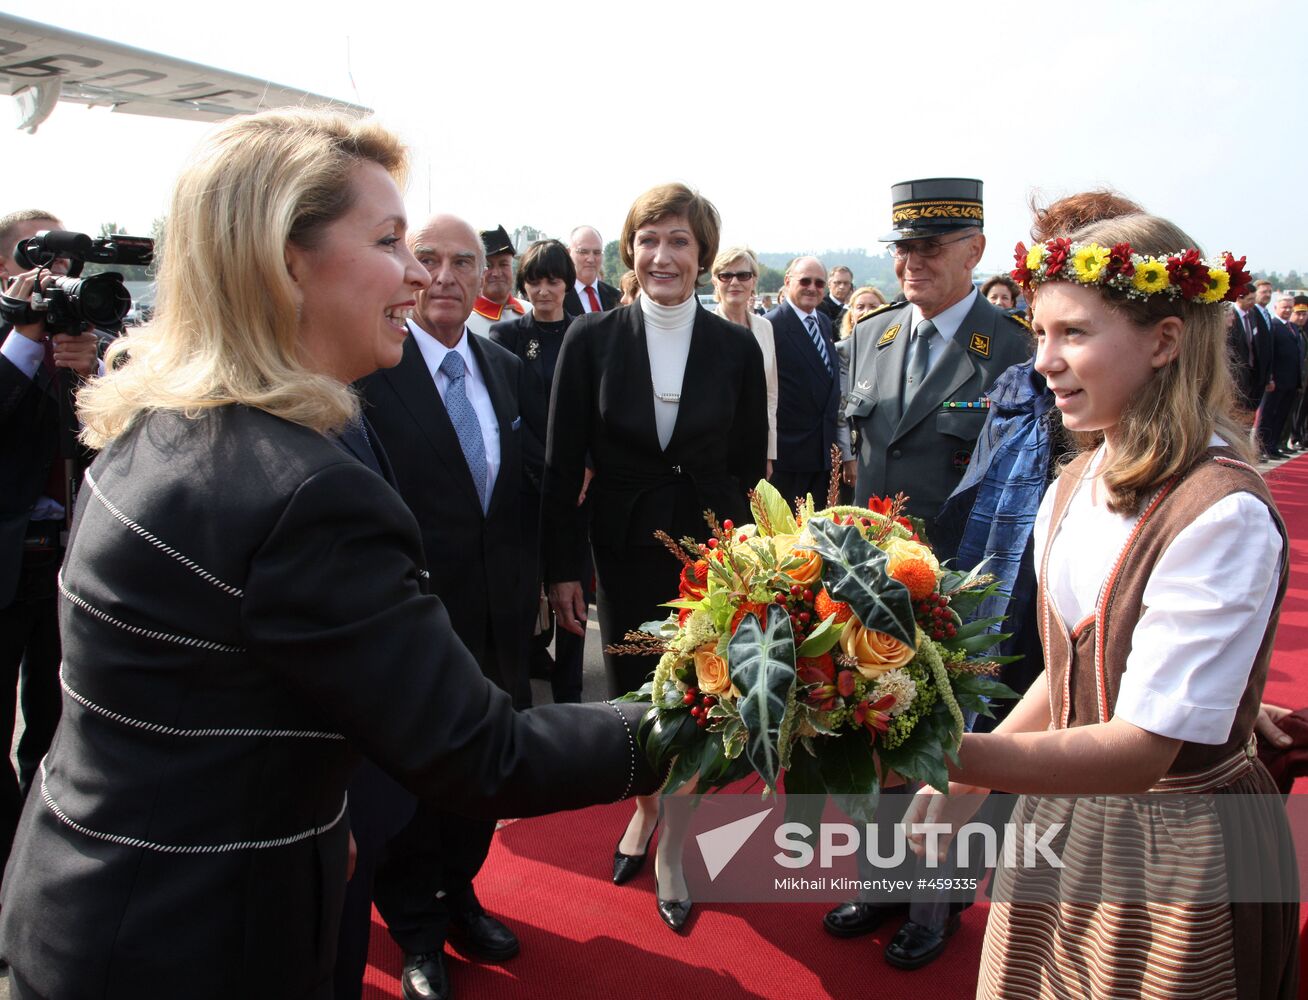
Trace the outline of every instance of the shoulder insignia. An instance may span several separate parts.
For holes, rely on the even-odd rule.
[[[859,322],[878,315],[883,312],[902,306],[904,302],[889,302],[878,307],[868,312],[862,314]]]
[[[973,332],[969,342],[969,349],[984,358],[989,358],[991,351],[991,338],[987,335]]]
[[[883,347],[893,342],[897,336],[901,328],[901,324],[897,323],[889,327],[881,336],[876,345],[878,348]]]
[[[1032,330],[1031,324],[1029,322],[1023,315],[1010,312],[1005,314],[1008,318],[1029,331]]]

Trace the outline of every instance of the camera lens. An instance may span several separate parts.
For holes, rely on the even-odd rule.
[[[102,329],[113,329],[119,325],[130,309],[131,299],[118,274],[106,272],[83,278],[58,277],[54,283],[66,294],[71,313],[82,321]]]

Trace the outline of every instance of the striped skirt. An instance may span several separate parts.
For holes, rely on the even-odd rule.
[[[1201,773],[1165,777],[1152,791],[1260,794],[1252,808],[1218,814],[1207,796],[1098,797],[1071,799],[1019,798],[1012,820],[1043,830],[1062,822],[1062,831],[1049,844],[1065,868],[1006,866],[997,871],[978,984],[977,998],[1085,1000],[1294,1000],[1298,981],[1298,903],[1231,903],[1227,878],[1234,862],[1244,868],[1236,877],[1248,885],[1248,864],[1273,866],[1267,876],[1297,887],[1292,854],[1287,854],[1285,813],[1273,783],[1262,766],[1243,752]],[[1232,862],[1224,844],[1257,845]]]

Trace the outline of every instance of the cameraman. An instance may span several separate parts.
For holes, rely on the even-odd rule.
[[[59,720],[61,700],[58,672],[61,656],[57,617],[57,578],[69,510],[68,459],[82,463],[82,454],[65,455],[61,446],[59,369],[68,369],[81,379],[101,371],[97,349],[100,338],[93,332],[48,336],[42,323],[13,327],[0,320],[0,741],[5,762],[0,768],[0,866],[7,860],[21,805]],[[58,219],[42,211],[23,211],[0,218],[0,285],[11,298],[29,300],[41,273],[44,283],[66,270],[66,261],[56,259],[48,270],[19,272],[12,258],[15,244],[41,231],[64,228]],[[16,691],[20,682],[24,730],[18,746],[18,774],[14,773],[8,752],[12,744]]]

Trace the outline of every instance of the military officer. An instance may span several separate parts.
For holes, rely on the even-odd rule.
[[[904,298],[879,309],[860,321],[840,350],[846,415],[855,439],[856,502],[902,492],[908,495],[908,512],[925,520],[929,534],[935,516],[966,468],[989,408],[985,393],[1003,371],[1033,354],[1033,343],[1025,326],[978,295],[971,276],[984,251],[981,180],[939,177],[901,183],[892,187],[892,232],[881,238],[890,245]],[[939,957],[959,924],[962,906],[939,895],[912,900],[906,919],[884,949],[887,963],[905,970],[921,968]],[[836,907],[823,919],[826,930],[836,937],[853,937],[872,932],[899,908],[858,899]],[[883,809],[901,812],[898,796],[886,796]],[[953,874],[952,859],[947,870],[932,875]],[[936,550],[942,560],[955,553]]]
[[[893,185],[892,231],[880,239],[890,244],[896,275],[903,287],[903,299],[875,311],[858,324],[841,353],[845,416],[856,435],[856,501],[903,492],[909,496],[908,512],[926,520],[929,531],[935,515],[963,474],[985,419],[988,403],[984,393],[1005,369],[1031,356],[1034,344],[1023,322],[1001,312],[977,293],[971,276],[985,249],[981,180],[935,177]]]
[[[482,337],[488,337],[491,324],[502,321],[516,319],[530,312],[531,306],[516,299],[511,293],[514,281],[513,267],[516,251],[512,239],[502,225],[493,230],[485,230],[478,233],[484,247],[486,263],[482,280],[481,291],[465,324],[470,331]]]

